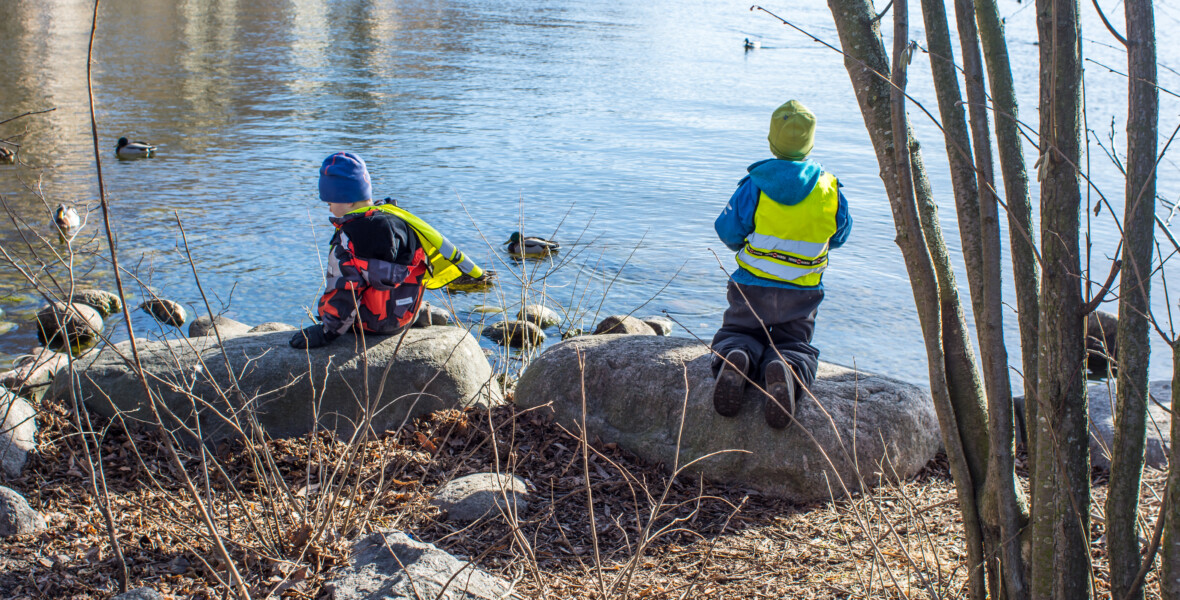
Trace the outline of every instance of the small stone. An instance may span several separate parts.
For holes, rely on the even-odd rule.
[[[232,319],[221,316],[216,316],[211,319],[207,316],[202,316],[193,320],[188,329],[188,337],[195,337],[212,336],[219,333],[222,337],[227,337],[239,335],[250,331],[250,326]],[[214,329],[216,326],[216,333]]]
[[[537,325],[524,321],[517,321],[499,321],[483,329],[482,335],[501,345],[513,347],[525,347],[543,343],[545,339],[545,334]]]
[[[521,309],[518,313],[517,319],[530,322],[539,326],[543,329],[547,329],[558,326],[561,322],[560,316],[553,310],[543,305],[537,304],[530,304]]]
[[[509,583],[430,544],[419,542],[401,531],[388,531],[371,534],[355,543],[348,563],[333,574],[333,579],[325,584],[324,588],[333,600],[345,600],[412,599],[489,600],[515,597]]]
[[[183,325],[187,319],[186,311],[182,305],[174,301],[163,299],[154,299],[142,303],[139,308],[149,313],[158,321],[164,324],[179,327]]]
[[[5,321],[0,321],[0,335],[8,333],[17,329],[18,328],[17,324],[11,322]]]
[[[112,600],[163,600],[163,596],[154,589],[146,587],[135,588],[124,593],[113,597]]]
[[[674,328],[674,323],[670,318],[659,316],[649,316],[642,319],[643,323],[647,324],[657,335],[664,336],[669,336]]]
[[[0,388],[0,471],[11,480],[19,477],[27,461],[27,456],[35,447],[36,422],[34,409],[23,399],[4,388]]]
[[[286,331],[293,331],[297,329],[296,327],[285,323],[277,322],[265,322],[250,329],[247,333],[260,333]]]
[[[118,295],[107,291],[97,289],[85,288],[75,290],[73,297],[73,302],[84,304],[90,306],[99,312],[101,316],[105,318],[122,311],[123,307],[122,301]]]
[[[436,491],[432,503],[447,512],[448,519],[460,521],[473,521],[487,516],[496,517],[510,505],[514,514],[522,514],[528,510],[527,494],[528,490],[526,481],[518,476],[507,474],[485,473],[476,473],[450,481]]]
[[[418,328],[432,326],[436,326],[451,325],[451,320],[450,314],[446,309],[423,302],[420,308],[413,326]]]
[[[581,328],[574,328],[562,332],[562,339],[564,340],[584,335],[586,334],[585,330]]]
[[[23,357],[16,363],[16,368],[0,374],[0,385],[26,398],[32,398],[44,388],[51,384],[57,373],[66,368],[70,361],[66,354],[56,352],[48,348],[39,347],[33,349],[30,354]]]
[[[177,556],[168,563],[167,567],[170,572],[178,575],[187,572],[191,564],[187,558],[183,556]]]
[[[103,321],[98,311],[88,305],[77,303],[69,304],[60,302],[56,302],[41,310],[37,316],[37,323],[40,340],[47,344],[65,344],[62,333],[72,341],[84,341],[92,338],[103,329]]]
[[[32,509],[24,497],[10,488],[0,486],[0,538],[16,535],[34,534],[47,529],[47,524],[42,515]]]
[[[655,335],[655,331],[649,326],[638,318],[627,315],[613,315],[606,318],[598,324],[594,331],[594,335],[609,334],[640,335]]]

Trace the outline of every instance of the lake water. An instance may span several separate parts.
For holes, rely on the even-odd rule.
[[[531,302],[543,293],[593,327],[595,313],[669,314],[682,325],[675,334],[710,338],[726,305],[724,287],[732,255],[716,238],[711,225],[749,163],[769,156],[764,137],[770,111],[786,99],[798,98],[814,110],[820,123],[814,157],[842,179],[855,221],[850,242],[833,253],[815,338],[824,358],[924,384],[927,372],[913,301],[878,169],[840,56],[743,3],[695,0],[630,2],[408,1],[241,0],[217,2],[103,2],[94,52],[94,87],[104,172],[123,265],[161,294],[205,312],[183,253],[176,218],[185,226],[202,283],[215,309],[246,323],[304,321],[322,288],[322,258],[331,229],[316,191],[317,165],[330,152],[349,149],[367,160],[378,197],[390,196],[440,229],[482,264],[498,271],[502,285],[491,294],[454,294],[449,299],[463,319],[479,320],[476,305],[520,305],[522,278],[533,279]],[[84,81],[90,2],[9,0],[0,16],[0,119],[49,107],[57,110],[0,126],[0,137],[19,141],[25,166],[0,166],[0,195],[35,231],[50,237],[48,205],[62,202],[91,210],[81,242],[101,230]],[[1125,118],[1126,80],[1101,65],[1124,71],[1125,59],[1087,2],[1085,24],[1087,63],[1088,123],[1103,144]],[[1036,35],[1032,3],[1002,0],[1024,117],[1036,129]],[[21,328],[0,336],[0,355],[12,357],[37,343],[29,320],[42,302],[9,264],[0,269],[4,311]],[[958,237],[941,135],[928,118],[911,109],[941,209],[946,237],[957,255]],[[565,248],[554,262],[514,263],[498,244],[517,230],[562,240]],[[829,42],[838,37],[822,0],[793,1],[767,7]],[[1106,209],[1092,220],[1094,279],[1105,279],[1118,231]],[[1090,175],[1121,216],[1123,185],[1117,170],[1092,141]],[[123,135],[159,145],[157,159],[115,161],[115,140]],[[1161,42],[1161,86],[1180,91],[1180,45]],[[911,69],[912,94],[935,111],[927,57],[919,53]],[[1160,196],[1180,200],[1180,168],[1170,155],[1160,164]],[[1180,100],[1161,94],[1162,138],[1177,126]],[[1152,378],[1170,376],[1170,350],[1155,338]],[[16,228],[5,218],[0,239],[5,249],[28,259]],[[1157,31],[1173,31],[1180,23],[1180,8],[1159,3]],[[89,258],[78,265],[109,288],[111,270],[104,260]],[[1012,364],[1019,366],[1015,313],[1005,316]],[[1154,305],[1163,328],[1170,326],[1158,277]],[[136,312],[136,332],[162,333],[149,316]],[[1121,6],[1104,0],[1113,22],[1121,27]],[[761,41],[762,49],[744,52],[744,38]],[[1006,299],[1014,304],[1010,273]]]

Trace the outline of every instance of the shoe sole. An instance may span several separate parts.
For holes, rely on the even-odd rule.
[[[767,424],[774,429],[783,429],[793,423],[794,403],[791,397],[791,390],[788,384],[783,382],[778,382],[768,386],[768,391],[772,397],[767,399],[765,410],[765,416]]]
[[[714,408],[718,414],[727,417],[734,417],[740,412],[744,390],[745,378],[738,372],[726,366],[718,377],[715,386],[713,397]]]

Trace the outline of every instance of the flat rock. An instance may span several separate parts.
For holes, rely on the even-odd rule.
[[[1091,466],[1106,470],[1110,468],[1110,454],[1114,437],[1114,414],[1116,383],[1114,379],[1091,383],[1087,387],[1090,435],[1089,445]],[[1167,469],[1167,452],[1171,445],[1170,424],[1171,381],[1162,380],[1148,383],[1150,397],[1146,423],[1145,466],[1161,470]],[[1020,443],[1027,443],[1027,425],[1025,421],[1025,397],[1018,396],[1013,398],[1017,432]]]
[[[69,304],[60,302],[56,302],[51,305],[42,309],[37,316],[37,324],[40,340],[47,344],[64,344],[63,333],[72,341],[90,339],[103,330],[103,320],[97,310],[85,304],[77,303]]]
[[[115,596],[110,600],[163,600],[163,596],[154,589],[146,587],[140,587]]]
[[[659,316],[649,316],[642,319],[643,323],[649,326],[657,335],[664,336],[669,336],[672,332],[674,328],[674,323],[670,318]]]
[[[187,336],[192,337],[215,336],[214,328],[223,337],[235,336],[251,331],[251,326],[226,317],[217,315],[213,317],[203,316],[198,317],[190,323]]]
[[[648,462],[683,465],[712,453],[720,453],[693,464],[688,470],[718,481],[748,487],[802,504],[843,496],[836,474],[852,492],[859,489],[856,468],[869,486],[879,482],[883,472],[910,478],[933,457],[941,442],[934,406],[925,391],[911,384],[822,362],[811,390],[816,398],[800,397],[795,424],[781,431],[767,427],[762,412],[765,396],[753,386],[747,387],[745,408],[733,419],[716,414],[712,405],[713,380],[708,347],[691,339],[653,336],[603,335],[578,337],[555,345],[533,360],[516,385],[515,402],[525,408],[549,405],[559,423],[575,430],[581,427],[584,380],[587,437],[617,444]],[[584,373],[579,371],[579,350],[584,361]],[[682,412],[684,428],[677,451]],[[879,465],[888,456],[889,464],[883,470]]]
[[[46,529],[47,524],[44,518],[37,512],[31,508],[24,497],[10,488],[0,486],[0,538],[16,535],[24,535],[37,533]]]
[[[88,288],[76,289],[72,298],[72,302],[85,304],[95,309],[101,316],[105,318],[120,312],[124,309],[122,301],[118,295],[104,290]]]
[[[6,321],[0,321],[0,335],[2,335],[18,329],[19,326],[15,323]]]
[[[483,329],[482,335],[501,345],[515,347],[527,347],[543,343],[546,337],[541,328],[534,324],[526,321],[512,320],[514,321],[499,321],[488,326]]]
[[[561,319],[557,312],[541,304],[528,304],[517,313],[517,319],[530,322],[537,325],[543,329],[555,327],[561,323]]]
[[[175,414],[192,426],[199,415],[205,440],[218,440],[236,435],[212,409],[227,409],[221,390],[233,390],[224,364],[227,357],[232,368],[263,430],[273,437],[298,437],[319,426],[348,436],[369,405],[374,432],[397,429],[406,419],[443,409],[495,405],[503,401],[488,361],[474,338],[461,328],[440,327],[408,330],[395,357],[401,336],[366,336],[367,350],[359,337],[348,333],[325,347],[299,351],[288,346],[289,332],[251,333],[225,339],[223,348],[211,337],[138,343],[144,368],[151,376],[151,386]],[[132,419],[150,419],[143,387],[119,355],[130,352],[127,341],[88,354],[75,361],[83,397],[98,413],[111,417],[118,411]],[[68,377],[57,377],[47,398],[61,402],[68,397]],[[175,386],[189,388],[202,402],[195,403]],[[381,396],[377,397],[385,367],[392,362]],[[372,390],[372,403],[365,402],[364,389]]]
[[[339,571],[325,587],[333,600],[386,600],[419,598],[445,600],[497,600],[509,597],[512,589],[508,583],[451,555],[431,544],[420,542],[399,531],[373,533],[355,544],[349,565]]]
[[[36,423],[34,419],[35,411],[29,403],[6,389],[0,387],[0,473],[11,479],[19,477],[27,461],[27,456],[35,447]]]
[[[1115,427],[1114,426],[1113,408],[1115,404],[1115,381],[1112,379],[1107,382],[1092,383],[1088,386],[1090,425],[1090,449],[1092,466],[1104,469],[1110,469],[1110,451],[1113,445]],[[1152,399],[1148,401],[1148,411],[1146,427],[1145,465],[1160,470],[1167,469],[1167,452],[1171,445],[1170,424],[1171,382],[1164,380],[1149,383],[1148,389]]]
[[[420,308],[415,321],[413,327],[441,326],[450,325],[452,321],[450,314],[446,309],[423,302]]]
[[[248,333],[260,333],[286,331],[293,331],[297,329],[296,327],[285,323],[277,322],[266,322],[249,329]]]
[[[163,324],[176,327],[180,327],[187,321],[187,313],[184,307],[180,303],[170,300],[156,298],[143,303],[138,307],[151,315],[158,321]]]
[[[476,473],[455,479],[442,486],[435,493],[431,503],[447,511],[448,519],[460,521],[473,521],[486,517],[498,517],[502,511],[520,515],[528,511],[528,490],[526,481],[521,477],[508,474],[486,473]]]
[[[38,347],[31,354],[21,358],[14,369],[0,374],[0,385],[12,391],[21,396],[32,399],[38,396],[45,390],[60,371],[68,367],[69,358],[66,354],[57,352],[47,348]]]
[[[594,331],[594,335],[609,334],[642,335],[655,335],[655,331],[649,326],[641,320],[635,317],[627,315],[613,315],[607,317],[597,325]]]

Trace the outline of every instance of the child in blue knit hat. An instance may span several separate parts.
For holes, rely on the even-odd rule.
[[[338,152],[325,158],[319,170],[319,198],[328,204],[335,230],[328,259],[326,289],[318,302],[318,312],[321,322],[296,333],[289,342],[292,347],[303,349],[324,346],[352,328],[360,329],[367,333],[386,335],[400,332],[414,321],[422,300],[423,279],[431,268],[417,231],[386,204],[373,204],[370,178],[365,162],[357,155],[347,152]]]

